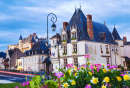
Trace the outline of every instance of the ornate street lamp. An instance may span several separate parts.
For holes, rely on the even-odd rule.
[[[47,16],[47,57],[45,61],[42,63],[46,63],[48,67],[48,80],[49,78],[49,65],[51,64],[50,55],[49,57],[50,52],[49,47],[48,34],[48,19],[49,15],[53,14],[51,15],[55,16],[51,18],[51,20],[53,23],[51,27],[53,32],[54,31],[56,30],[56,26],[55,23],[57,20],[57,18],[55,14],[53,13],[49,13]]]
[[[116,48],[114,44],[114,49],[112,46],[112,50],[115,54],[115,65],[117,65],[116,60],[116,52],[118,52],[117,46]]]

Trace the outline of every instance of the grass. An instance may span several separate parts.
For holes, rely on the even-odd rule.
[[[15,88],[17,86],[20,88],[28,88],[26,87],[20,86],[20,83],[9,83],[5,84],[0,84],[0,88]]]

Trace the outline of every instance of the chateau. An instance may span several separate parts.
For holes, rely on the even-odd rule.
[[[32,33],[34,34],[29,34],[31,35],[26,38],[22,38],[22,35],[20,35],[19,41],[17,45],[8,45],[8,50],[10,50],[16,48],[20,49],[21,52],[22,50],[23,54],[26,50],[30,50],[32,46],[34,43],[35,42],[42,41],[46,40],[43,38],[38,38],[36,34],[37,33]]]
[[[69,23],[67,22],[63,22],[63,29],[61,29],[61,35],[59,34],[54,35],[51,39],[50,37],[51,43],[51,52],[52,54],[51,59],[53,66],[54,72],[59,70],[56,69],[59,67],[59,61],[60,63],[60,67],[66,67],[67,64],[72,64],[79,67],[80,66],[84,64],[86,64],[85,54],[87,54],[91,55],[90,59],[89,60],[91,64],[101,63],[107,65],[107,64],[114,65],[118,65],[125,66],[126,68],[126,63],[125,59],[128,55],[128,53],[124,54],[124,48],[125,46],[130,49],[130,43],[129,43],[123,39],[121,39],[118,33],[116,28],[114,27],[112,34],[107,27],[106,24],[102,24],[97,22],[94,22],[92,19],[92,15],[89,15],[85,16],[80,8],[78,9],[76,9]],[[58,49],[57,41],[61,41],[60,46],[59,44],[59,50]],[[60,48],[60,47],[64,47],[62,48]],[[58,55],[59,56],[59,60],[58,57]],[[124,43],[125,42],[127,43]],[[58,54],[59,52],[59,55]],[[129,57],[130,59],[130,56]]]

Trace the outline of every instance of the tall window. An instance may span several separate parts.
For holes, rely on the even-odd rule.
[[[63,40],[66,40],[66,35],[63,35]]]
[[[33,61],[33,56],[32,58],[32,63]]]
[[[42,61],[44,61],[44,56],[42,56]]]
[[[109,59],[108,57],[107,60],[107,64],[110,64]]]
[[[74,65],[78,67],[78,58],[74,58]]]
[[[28,59],[29,61],[30,63],[30,58]]]
[[[64,59],[64,67],[68,66],[67,65],[67,59]]]
[[[35,56],[35,60],[36,62],[36,58]]]
[[[72,38],[76,38],[76,33],[72,33]]]
[[[102,52],[103,54],[102,45],[100,45],[101,50],[101,54]]]
[[[62,53],[67,53],[67,46],[63,46],[64,50],[63,48],[64,52]]]
[[[77,52],[77,44],[74,44],[73,47],[73,53],[74,51]]]
[[[106,53],[109,54],[108,45],[106,45]]]

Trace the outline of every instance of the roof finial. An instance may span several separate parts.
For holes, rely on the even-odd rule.
[[[81,4],[79,2],[80,6],[80,10],[81,8]]]
[[[114,29],[116,25],[114,23]]]
[[[76,4],[75,6],[75,11],[76,9]]]

